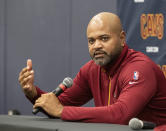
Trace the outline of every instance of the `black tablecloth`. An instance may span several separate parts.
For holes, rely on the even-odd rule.
[[[63,121],[59,119],[51,119],[46,117],[32,116],[25,116],[19,115],[21,116],[16,116],[0,115],[0,131],[134,131],[131,129],[126,125],[111,124],[95,123],[89,123],[73,122],[69,122]],[[151,130],[145,130],[148,131],[153,131]]]

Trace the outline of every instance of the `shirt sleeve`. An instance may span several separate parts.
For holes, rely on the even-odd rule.
[[[143,64],[137,63],[135,64],[131,64],[131,66],[127,66],[127,67],[124,72],[123,70],[121,73],[118,80],[119,86],[121,86],[121,92],[117,100],[114,104],[108,106],[96,107],[81,107],[65,106],[62,113],[61,119],[66,120],[75,121],[92,122],[99,123],[97,122],[104,123],[124,124],[128,124],[128,122],[131,118],[136,116],[143,110],[155,93],[156,91],[156,82],[155,73],[152,68],[149,64]],[[134,79],[133,78],[134,72],[135,72],[139,73],[134,75],[136,75]]]
[[[68,88],[70,89],[65,90],[65,92],[61,94],[58,98],[63,105],[68,106],[80,106],[84,104],[91,99],[92,99],[92,95],[91,91],[89,87],[88,80],[87,81],[88,77],[87,73],[88,71],[87,66],[83,66],[78,73],[75,78],[74,78],[72,87]]]
[[[69,105],[76,106],[80,106],[84,104],[91,99],[92,99],[92,95],[91,91],[89,87],[88,80],[88,75],[89,67],[92,67],[88,65],[92,62],[88,62],[90,63],[85,64],[80,70],[76,76],[73,81],[73,83],[72,87],[71,87],[63,92],[59,97],[58,95],[58,98],[62,105],[71,106]],[[40,94],[48,93],[41,90],[41,89],[36,86],[37,94],[37,96],[32,100],[26,96],[31,102],[33,104],[35,103],[36,99],[40,97],[42,95]]]
[[[42,95],[40,94],[45,94],[47,92],[45,92],[36,86],[35,87],[37,92],[37,96],[36,97],[32,99],[27,96],[26,96],[31,103],[34,104],[37,99]]]

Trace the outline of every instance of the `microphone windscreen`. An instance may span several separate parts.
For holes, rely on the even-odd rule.
[[[62,83],[68,88],[72,86],[73,82],[73,81],[70,77],[66,77],[63,81]]]
[[[141,121],[138,119],[136,118],[134,118],[130,120],[129,123],[129,127],[132,129],[142,129],[143,125],[142,121]]]

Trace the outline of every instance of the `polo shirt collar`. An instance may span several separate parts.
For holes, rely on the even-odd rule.
[[[120,55],[114,63],[106,66],[102,67],[102,71],[104,69],[108,76],[112,77],[114,74],[114,72],[115,74],[118,68],[119,68],[126,56],[128,51],[128,47],[126,43]]]

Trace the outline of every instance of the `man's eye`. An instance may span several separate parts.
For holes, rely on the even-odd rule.
[[[91,44],[95,43],[94,42],[94,39],[90,39],[87,41]]]
[[[101,37],[102,42],[103,41],[105,41],[109,40],[109,37]]]

